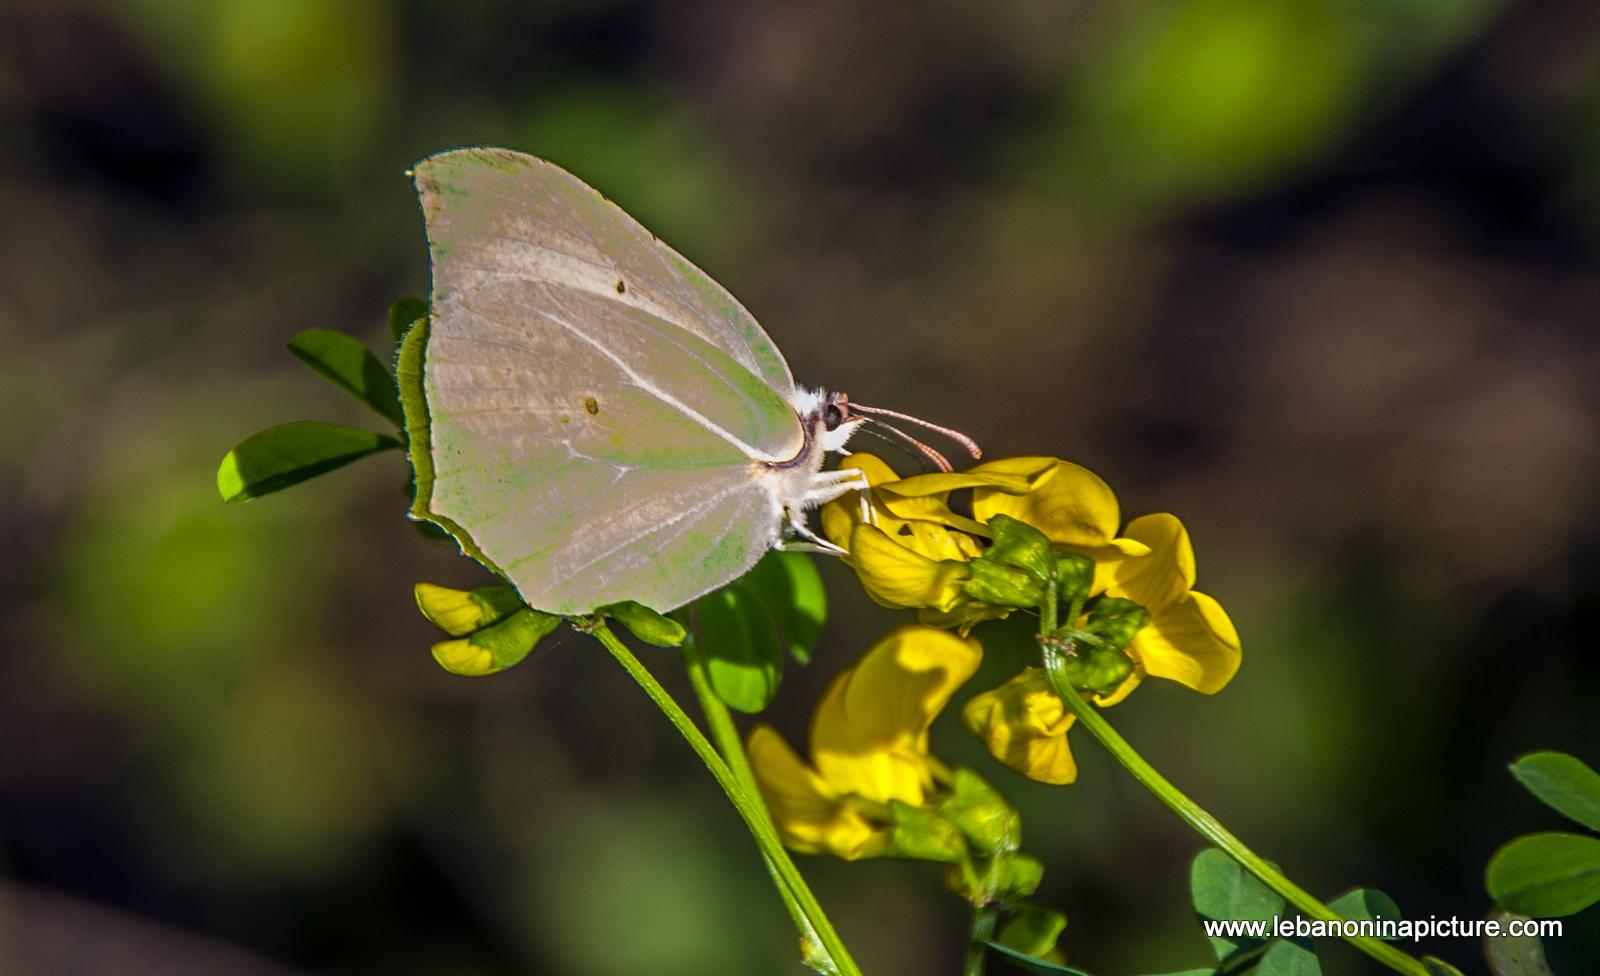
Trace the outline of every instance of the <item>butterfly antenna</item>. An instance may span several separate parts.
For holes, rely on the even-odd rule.
[[[951,473],[953,469],[949,462],[940,452],[903,431],[874,417],[866,417],[874,426],[863,426],[863,430],[876,436],[880,439],[890,443],[897,443],[914,448],[944,473]],[[884,432],[895,435],[894,438],[887,437]]]
[[[956,430],[926,421],[914,416],[891,409],[867,406],[851,401],[848,408],[853,412],[890,417],[915,424],[943,435],[954,441],[969,453],[974,460],[979,460],[982,456],[981,448],[972,438]],[[897,429],[879,421],[880,424],[905,436],[925,451],[931,450]]]

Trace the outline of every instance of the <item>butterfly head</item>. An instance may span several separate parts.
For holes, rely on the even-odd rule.
[[[850,438],[867,418],[863,415],[852,414],[847,394],[840,392],[828,392],[823,395],[819,405],[821,424],[821,443],[825,451],[836,452],[841,451]]]

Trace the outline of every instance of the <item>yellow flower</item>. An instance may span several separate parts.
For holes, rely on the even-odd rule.
[[[1109,567],[1106,596],[1129,599],[1145,607],[1152,614],[1149,623],[1137,632],[1126,650],[1136,667],[1123,684],[1097,703],[1107,706],[1123,700],[1147,675],[1172,680],[1205,694],[1215,694],[1231,680],[1243,660],[1239,637],[1229,617],[1215,599],[1192,589],[1196,576],[1194,555],[1187,531],[1175,515],[1157,514],[1137,518],[1126,527],[1125,536],[1147,548],[1145,555],[1122,558]]]
[[[985,744],[992,756],[1009,768],[1037,781],[1054,784],[1067,784],[1076,781],[1077,769],[1067,738],[1067,732],[1075,719],[1052,689],[1042,668],[1029,667],[1000,687],[973,697],[962,710],[963,721],[967,728]]]
[[[802,761],[775,730],[763,724],[752,731],[748,744],[751,763],[763,797],[784,840],[793,849],[808,853],[829,853],[849,861],[891,853],[889,804],[896,801],[920,808],[929,806],[937,789],[934,777],[946,778],[942,766],[929,754],[928,729],[956,689],[975,673],[982,655],[978,645],[936,628],[916,626],[899,629],[869,649],[857,664],[837,675],[815,712],[810,735],[811,766]]]

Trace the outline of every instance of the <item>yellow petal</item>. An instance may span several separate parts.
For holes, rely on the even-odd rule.
[[[860,492],[850,491],[823,506],[820,517],[825,536],[836,545],[847,547],[852,529],[860,520],[861,503]],[[899,476],[889,465],[874,455],[862,452],[849,455],[839,465],[840,470],[853,469],[863,471],[870,486],[898,480]]]
[[[1142,556],[1121,559],[1112,569],[1112,579],[1107,592],[1112,596],[1130,599],[1155,613],[1181,599],[1195,583],[1195,559],[1188,534],[1180,520],[1172,515],[1163,513],[1143,516],[1132,521],[1125,530],[1124,537],[1148,547],[1148,553]]]
[[[1031,462],[1018,471],[998,469],[993,465],[976,467],[964,472],[942,472],[917,475],[883,486],[884,493],[907,498],[946,495],[952,491],[965,488],[984,488],[1014,494],[1026,493],[1032,488],[1037,474],[1032,467],[1044,470],[1042,463],[1051,459],[1029,458],[1011,460]]]
[[[1054,542],[1074,546],[1099,547],[1111,545],[1120,520],[1117,499],[1104,481],[1080,465],[1053,459],[1051,464],[1024,495],[982,488],[973,491],[973,509],[976,519],[986,522],[996,514],[1005,514],[1032,525]]]
[[[462,637],[503,619],[524,605],[510,586],[483,587],[469,591],[457,590],[428,583],[417,583],[414,587],[414,596],[420,611],[426,619],[453,637]]]
[[[982,554],[983,548],[973,537],[963,532],[954,531],[944,525],[929,521],[918,520],[905,522],[905,530],[897,539],[927,557],[938,560],[969,560]]]
[[[458,638],[433,644],[431,650],[436,662],[447,671],[464,677],[476,677],[487,676],[505,669],[496,662],[491,649],[473,644],[469,638]]]
[[[868,650],[857,664],[841,673],[829,687],[815,713],[811,733],[811,753],[817,769],[829,789],[839,794],[855,794],[882,804],[894,799],[921,806],[932,778],[927,739],[928,728],[957,688],[974,674],[982,658],[980,645],[932,627],[911,626],[895,631]]]
[[[961,597],[960,585],[969,572],[964,562],[932,559],[897,541],[875,526],[858,524],[848,538],[850,559],[866,592],[877,602],[891,608],[930,608],[950,610]]]
[[[1028,668],[1002,686],[974,697],[963,709],[963,722],[970,731],[981,740],[995,759],[1024,776],[1044,783],[1065,784],[1076,781],[1077,769],[1066,735],[1075,718],[1063,705],[1040,668]]]
[[[1127,649],[1148,675],[1169,679],[1206,694],[1213,694],[1226,685],[1238,670],[1242,659],[1239,637],[1230,619],[1217,601],[1205,594],[1191,591],[1183,599],[1153,615],[1150,623],[1137,633]]]
[[[849,860],[880,855],[887,850],[889,839],[888,828],[872,824],[855,808],[844,802],[829,789],[816,772],[804,764],[777,732],[767,725],[759,725],[750,734],[747,746],[750,763],[763,799],[785,844],[801,853],[828,853]]]

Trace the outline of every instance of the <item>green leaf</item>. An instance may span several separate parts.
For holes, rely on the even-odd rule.
[[[1466,976],[1461,971],[1450,964],[1433,956],[1425,956],[1421,959],[1429,976]]]
[[[1082,971],[1019,952],[995,941],[986,941],[981,943],[996,956],[1029,973],[1046,976],[1089,976]]]
[[[1296,939],[1276,939],[1268,948],[1261,958],[1254,971],[1255,976],[1321,976],[1322,970],[1313,946],[1307,941]]]
[[[357,339],[332,329],[312,328],[299,333],[288,344],[289,351],[316,372],[401,427],[404,420],[394,379],[388,368]]]
[[[1529,921],[1528,917],[1497,910],[1489,916],[1491,920],[1500,922],[1500,935],[1484,938],[1485,956],[1493,976],[1551,976],[1551,971],[1546,961],[1541,939],[1538,935],[1522,935],[1514,937],[1508,934],[1507,927],[1511,921]],[[1441,972],[1461,976],[1458,970],[1448,968]],[[1438,960],[1424,959],[1430,966]]]
[[[821,578],[812,560],[803,553],[775,551],[763,558],[751,572],[734,584],[748,588],[752,596],[760,601],[786,643],[789,652],[798,663],[805,664],[820,637],[827,612],[826,595]]]
[[[1040,957],[1054,949],[1067,924],[1066,915],[1039,905],[1025,904],[1017,907],[1014,915],[1001,927],[996,941],[1005,946],[1030,957]]]
[[[1510,766],[1511,773],[1542,802],[1571,819],[1595,831],[1600,831],[1600,774],[1576,757],[1559,752],[1545,751],[1526,755]]]
[[[1402,914],[1397,904],[1388,896],[1379,890],[1362,888],[1350,891],[1331,901],[1328,906],[1344,918],[1357,921],[1387,921],[1398,922],[1402,920]],[[1386,941],[1398,941],[1399,937],[1395,936]]]
[[[1191,896],[1197,914],[1202,920],[1225,921],[1265,921],[1270,927],[1271,919],[1282,911],[1284,900],[1251,875],[1228,855],[1220,850],[1213,848],[1201,852],[1194,860],[1191,869]],[[1218,960],[1225,963],[1237,954],[1255,949],[1267,941],[1265,937],[1213,935],[1208,937]]]
[[[736,583],[706,596],[698,602],[701,637],[708,662],[708,676],[712,689],[723,702],[734,709],[753,713],[763,710],[775,692],[781,679],[782,653],[776,630],[765,608],[749,595],[749,591]]]
[[[637,638],[658,647],[676,647],[682,645],[687,635],[682,624],[632,600],[602,608],[602,612],[618,622]]]
[[[388,320],[391,331],[397,343],[401,341],[412,326],[417,320],[426,316],[428,312],[427,304],[423,300],[413,297],[405,297],[393,302],[388,311]]]
[[[1491,859],[1486,872],[1486,888],[1499,905],[1514,912],[1535,917],[1559,917],[1573,914],[1600,900],[1600,839],[1562,832],[1546,832],[1518,837],[1502,847]]]
[[[217,472],[217,488],[225,501],[244,501],[274,492],[325,473],[374,453],[402,447],[400,441],[390,436],[347,426],[313,421],[300,421],[275,426],[247,438],[225,456]]]

